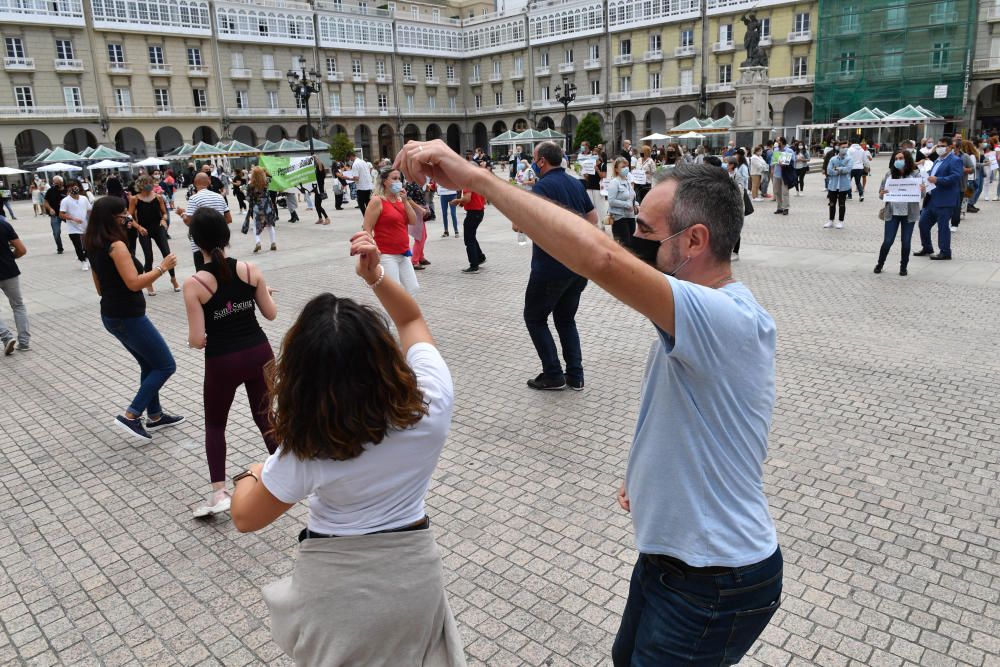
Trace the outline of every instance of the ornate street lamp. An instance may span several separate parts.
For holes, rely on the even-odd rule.
[[[563,120],[564,132],[566,136],[567,148],[567,152],[572,149],[572,139],[569,132],[568,113],[568,108],[569,104],[575,101],[577,88],[575,84],[569,82],[567,78],[563,78],[561,86],[556,86],[554,92],[556,101],[564,106],[564,115]]]
[[[306,68],[307,60],[300,55],[299,62],[301,73],[290,69],[286,75],[290,88],[297,99],[306,110],[307,128],[310,155],[314,155],[313,131],[309,104],[309,100],[313,93],[318,93],[320,89],[320,74],[314,69],[310,69],[307,73]]]

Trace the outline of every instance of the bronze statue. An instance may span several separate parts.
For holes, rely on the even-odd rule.
[[[747,56],[746,60],[741,64],[741,67],[766,67],[768,64],[768,56],[760,46],[761,32],[761,22],[756,16],[755,11],[751,10],[740,19],[746,26],[746,33],[744,39],[744,46],[746,50]]]

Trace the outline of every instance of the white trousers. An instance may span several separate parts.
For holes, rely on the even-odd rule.
[[[604,219],[607,214],[607,201],[601,194],[600,190],[586,190],[596,211],[598,220],[600,221]]]
[[[403,286],[409,294],[414,295],[419,290],[419,286],[413,266],[411,257],[403,255],[398,255],[382,254],[380,262],[387,278],[391,278]]]
[[[275,226],[269,225],[265,227],[268,231],[270,238],[272,244],[276,242],[276,235]],[[256,229],[252,220],[251,225],[255,232],[254,236],[255,238],[255,242],[259,244],[261,241],[261,236],[256,233]]]

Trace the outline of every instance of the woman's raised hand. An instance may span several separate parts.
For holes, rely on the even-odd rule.
[[[365,231],[358,231],[351,237],[351,256],[357,256],[356,274],[370,284],[378,280],[378,267],[380,263],[380,254],[371,233]]]

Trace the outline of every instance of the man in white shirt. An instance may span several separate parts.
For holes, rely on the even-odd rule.
[[[194,178],[194,185],[197,192],[188,200],[186,208],[178,208],[177,212],[182,216],[185,225],[190,225],[192,217],[200,208],[212,208],[223,215],[227,224],[232,224],[231,213],[226,199],[221,195],[209,189],[212,183],[210,175],[203,172],[197,174]],[[204,267],[204,259],[201,251],[192,239],[191,244],[196,272]]]
[[[368,204],[370,200],[373,184],[369,165],[358,157],[354,152],[350,152],[347,157],[352,163],[351,170],[354,175],[354,181],[356,185],[356,196],[359,208],[364,216]]]
[[[86,271],[90,269],[82,241],[82,236],[86,229],[92,206],[90,202],[82,193],[82,189],[78,181],[71,181],[68,190],[68,195],[61,200],[59,211],[59,218],[67,224],[67,231],[76,253],[77,258],[81,265],[81,270]]]

